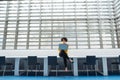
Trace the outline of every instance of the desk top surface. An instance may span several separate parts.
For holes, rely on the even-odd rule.
[[[11,58],[23,58],[29,56],[45,57],[50,56],[59,56],[58,50],[0,50],[0,56],[5,56]],[[120,49],[73,49],[75,50],[70,50],[68,51],[68,55],[71,57],[79,57],[77,58],[82,57],[86,57],[88,55],[95,55],[97,57],[116,57],[120,55]]]

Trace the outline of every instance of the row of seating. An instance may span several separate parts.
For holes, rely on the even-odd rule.
[[[37,75],[37,70],[41,70],[39,69],[41,64],[37,62],[37,56],[28,56],[27,61],[27,76],[30,70],[31,71],[32,71],[32,67],[35,66],[36,68],[35,75]],[[96,60],[97,60],[96,56],[86,56],[86,62],[83,63],[85,66],[87,73],[88,76],[89,74],[89,67],[90,65],[91,69],[94,69],[96,75],[97,75],[97,71],[96,66],[97,68],[96,64]],[[7,66],[11,66],[11,71],[13,68],[14,64],[10,63],[6,63],[6,60],[5,56],[0,56],[0,66],[3,66],[3,75],[4,77],[5,71]],[[56,74],[57,76],[57,72],[59,65],[57,61],[57,56],[48,56],[48,65],[51,66],[55,66],[56,68]],[[120,63],[120,55],[119,57],[119,61],[113,62],[111,63],[112,65],[112,72],[114,67],[113,66],[115,65],[119,65]]]

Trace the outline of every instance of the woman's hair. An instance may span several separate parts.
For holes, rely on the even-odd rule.
[[[62,37],[64,38],[61,38],[61,41],[65,40],[67,43],[68,39],[66,37]]]

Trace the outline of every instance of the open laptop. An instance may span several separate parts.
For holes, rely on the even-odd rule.
[[[66,44],[59,44],[59,49],[62,50],[67,50],[68,49],[68,45]]]

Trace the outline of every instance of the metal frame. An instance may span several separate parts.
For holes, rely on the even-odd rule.
[[[116,34],[117,38],[116,36],[117,40],[117,45],[119,49],[120,47],[120,36],[119,38],[120,34],[120,29],[119,31],[120,25],[120,14],[119,16],[120,12],[120,4],[119,6],[120,2],[119,0],[115,0],[114,2],[114,6],[115,18],[115,22],[116,26],[115,24],[116,32]]]
[[[2,13],[0,13],[4,15],[5,20],[2,20],[2,17],[0,17],[0,22],[1,20],[5,22],[4,27],[4,31],[3,37],[4,35],[2,42],[1,49],[51,49],[57,49],[58,47],[58,43],[60,42],[60,38],[66,36],[64,37],[68,37],[69,41],[69,44],[71,49],[92,48],[119,48],[120,43],[119,41],[119,37],[120,31],[119,33],[120,23],[120,18],[118,13],[120,13],[120,1],[118,0],[112,1],[114,0],[108,0],[104,1],[98,0],[89,2],[88,0],[84,0],[84,3],[83,1],[75,0],[68,2],[65,0],[58,1],[54,0],[47,1],[41,0],[36,1],[30,0],[17,0],[17,3],[13,3],[16,1],[8,1],[4,4],[4,2],[0,2],[0,4],[4,5],[6,5],[5,10],[6,8],[6,14]],[[14,21],[17,23],[12,23],[12,25],[16,25],[15,30],[11,27],[10,28],[8,22],[10,21]],[[15,33],[15,37],[9,37],[14,35],[9,35],[6,33],[9,32],[10,33],[14,31]],[[30,41],[30,36],[34,36],[35,35],[40,37],[33,37],[35,40]],[[15,18],[14,14],[17,14],[17,19],[12,19],[8,17],[10,17]],[[32,21],[37,21],[39,22],[34,25],[33,23],[29,23]],[[36,29],[35,28],[36,25],[38,29],[39,27],[39,30],[30,30],[30,28]],[[36,32],[40,33],[38,34],[30,34],[31,31]],[[8,39],[12,39],[14,41],[7,41]],[[0,5],[0,10],[4,9]],[[90,29],[91,25],[92,27],[96,26],[94,27],[96,28]],[[17,10],[17,13],[14,12],[14,9]],[[21,33],[23,32],[27,32],[28,33],[23,34]],[[98,36],[94,34],[98,33],[100,35]],[[20,23],[21,21],[24,22],[28,22],[26,23]],[[9,31],[8,30],[8,28],[11,29],[11,32]],[[22,41],[22,39],[27,39],[27,42],[26,40]],[[53,27],[56,27],[56,30],[53,29]],[[105,33],[105,37],[104,38],[103,33]],[[19,28],[24,30],[20,31]],[[4,25],[1,22],[0,25]],[[105,28],[109,26],[109,29]],[[54,38],[53,35],[57,35]],[[79,5],[81,3],[82,7]],[[34,26],[29,26],[32,24]],[[46,27],[51,27],[50,29]],[[76,29],[74,29],[70,28],[72,27]],[[58,22],[53,22],[53,21],[57,21]],[[75,35],[76,36],[71,36],[71,35]],[[91,37],[91,35],[94,35],[94,36]],[[110,32],[106,31],[109,30]],[[47,33],[50,32],[51,34]],[[48,6],[51,5],[51,7]],[[17,6],[19,7],[14,7]],[[108,8],[103,8],[106,7]],[[12,16],[10,15],[13,14]],[[37,17],[39,18],[34,18]],[[62,27],[63,29],[60,28]],[[70,27],[69,29],[67,28]],[[22,37],[17,37],[20,36]],[[93,39],[95,40],[90,40]],[[27,44],[22,44],[25,43]]]

